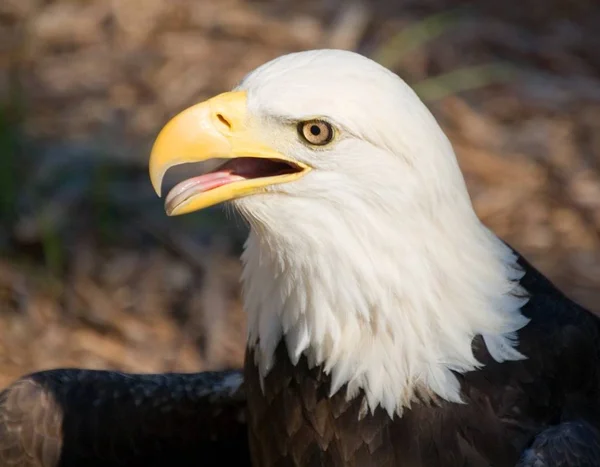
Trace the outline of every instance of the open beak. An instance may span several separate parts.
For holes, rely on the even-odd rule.
[[[181,215],[202,209],[219,203],[262,192],[269,186],[292,181],[302,177],[310,168],[281,154],[262,142],[257,134],[248,125],[246,94],[243,90],[222,94],[189,108],[173,118],[160,132],[153,146],[149,163],[150,180],[156,192],[160,197],[163,178],[168,169],[179,164],[205,161],[215,158],[230,159],[210,173],[190,178],[176,185],[168,194],[165,200],[165,209],[168,215]]]

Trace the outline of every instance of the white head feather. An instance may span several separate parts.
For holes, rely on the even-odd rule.
[[[464,372],[479,368],[471,347],[473,336],[482,335],[493,358],[499,361],[525,358],[516,349],[516,332],[528,322],[519,310],[526,301],[517,280],[523,276],[510,249],[483,225],[475,214],[450,142],[421,100],[397,75],[363,56],[346,51],[324,50],[287,54],[260,67],[247,76],[237,89],[248,91],[249,125],[282,154],[313,166],[313,170],[295,182],[272,186],[267,193],[239,199],[234,203],[252,225],[243,257],[244,300],[248,316],[249,347],[254,348],[260,374],[264,377],[272,367],[275,348],[284,338],[293,363],[305,354],[312,365],[321,365],[332,377],[332,394],[347,383],[348,397],[354,397],[362,388],[371,411],[380,405],[392,415],[407,407],[419,392],[431,393],[450,401],[460,402],[460,387],[452,371]],[[302,143],[292,123],[317,117],[328,120],[339,132],[332,144],[317,148]]]

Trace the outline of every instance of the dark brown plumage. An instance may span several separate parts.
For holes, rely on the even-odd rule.
[[[599,409],[600,381],[600,331],[598,318],[568,299],[522,258],[520,262],[527,272],[521,283],[533,295],[523,311],[532,321],[519,332],[520,350],[530,357],[526,361],[497,363],[490,357],[479,338],[472,343],[483,368],[460,376],[466,404],[416,404],[401,417],[391,420],[382,409],[359,420],[361,397],[345,402],[343,389],[330,399],[328,377],[317,368],[309,369],[304,358],[293,367],[282,344],[278,349],[276,364],[266,379],[263,395],[251,351],[247,354],[244,389],[233,392],[223,382],[234,372],[154,375],[129,375],[111,372],[76,370],[55,370],[38,373],[21,379],[0,395],[0,466],[85,466],[221,465],[251,465],[265,467],[294,466],[361,466],[452,467],[456,466],[587,467],[600,465]]]
[[[245,402],[242,390],[233,391],[226,383],[240,372],[226,372],[191,374],[135,375],[114,372],[69,369],[45,371],[24,377],[0,394],[0,466],[38,467],[113,466],[219,466],[225,463],[241,466],[250,465],[246,441]]]

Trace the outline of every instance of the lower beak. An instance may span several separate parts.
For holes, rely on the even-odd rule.
[[[310,170],[308,166],[285,156],[263,143],[256,131],[251,129],[247,110],[247,100],[245,91],[237,91],[222,94],[187,109],[169,121],[159,134],[152,149],[149,162],[150,179],[156,193],[160,196],[163,178],[169,168],[185,163],[200,162],[215,158],[235,159],[242,158],[268,159],[289,164],[297,170],[285,174],[269,176],[245,177],[230,171],[223,171],[193,178],[178,185],[169,193],[165,202],[168,215],[178,215],[193,212],[219,203],[262,192],[269,186],[296,180]]]

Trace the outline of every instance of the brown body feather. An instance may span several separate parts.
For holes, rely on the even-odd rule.
[[[0,466],[31,467],[101,467],[110,466],[145,467],[174,465],[178,467],[217,466],[227,463],[242,467],[250,465],[246,437],[245,410],[246,406],[243,391],[229,385],[232,376],[241,379],[239,372],[225,372],[190,374],[133,375],[114,372],[69,369],[40,372],[24,377],[0,394]]]

